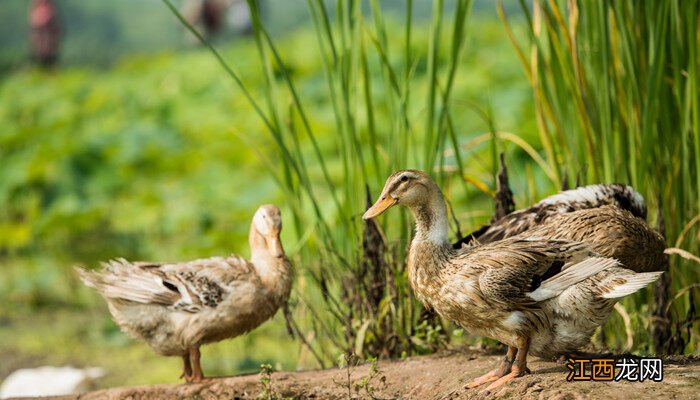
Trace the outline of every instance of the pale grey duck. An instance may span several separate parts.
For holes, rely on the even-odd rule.
[[[272,205],[262,205],[255,214],[249,231],[250,261],[236,255],[209,258],[177,263],[159,263],[129,262],[121,258],[105,264],[103,271],[99,272],[76,268],[86,286],[94,288],[104,297],[115,322],[130,336],[146,342],[156,353],[167,356],[180,356],[183,360],[183,377],[189,382],[200,382],[204,377],[200,362],[200,346],[241,335],[255,328],[273,316],[289,297],[292,280],[292,268],[279,239],[282,223],[279,209]]]

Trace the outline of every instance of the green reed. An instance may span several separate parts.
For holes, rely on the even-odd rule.
[[[698,46],[700,1],[674,1],[654,2],[613,0],[605,1],[534,1],[531,7],[521,0],[520,5],[528,23],[527,38],[517,41],[500,2],[499,12],[532,86],[538,127],[547,165],[554,173],[554,181],[559,185],[566,177],[573,178],[581,168],[588,172],[586,182],[621,182],[631,184],[644,195],[652,215],[663,219],[669,246],[680,247],[697,255],[700,249],[697,222],[692,218],[700,212],[700,92],[698,84]],[[655,303],[670,310],[670,314],[654,315],[654,319],[671,319],[670,332],[680,343],[657,343],[657,352],[697,351],[698,329],[694,306],[698,291],[683,290],[698,281],[697,264],[674,255],[667,278],[669,292],[665,299],[656,298]],[[625,302],[626,306],[637,309],[651,302],[651,297],[638,295]],[[614,336],[621,326],[613,322],[607,336]],[[657,294],[665,290],[657,286]]]
[[[452,90],[465,44],[472,1],[460,0],[448,13],[442,0],[434,1],[426,49],[418,52],[412,0],[405,0],[402,32],[390,37],[380,1],[337,0],[333,9],[324,0],[307,0],[325,80],[322,98],[333,106],[330,125],[321,123],[313,101],[284,61],[291,49],[279,49],[262,20],[256,2],[249,0],[253,22],[253,34],[264,79],[263,87],[251,88],[222,55],[200,36],[248,100],[274,142],[279,162],[270,164],[270,172],[284,194],[299,244],[295,261],[301,270],[296,289],[296,331],[312,349],[320,364],[336,359],[338,350],[366,356],[393,356],[436,350],[450,338],[442,321],[426,313],[413,297],[405,275],[405,255],[412,227],[405,211],[388,213],[381,226],[360,221],[369,199],[374,200],[389,172],[404,168],[419,168],[432,172],[451,200],[452,182],[492,195],[493,189],[466,170],[466,151],[488,141],[491,172],[495,176],[498,152],[506,141],[527,154],[550,180],[545,190],[551,193],[583,172],[584,183],[620,181],[634,185],[646,198],[654,215],[660,198],[669,244],[698,254],[697,226],[686,225],[699,211],[700,154],[697,70],[697,2],[535,1],[532,9],[520,2],[528,30],[524,40],[518,40],[500,5],[499,12],[533,90],[540,144],[529,143],[516,134],[498,131],[490,108],[469,104],[490,131],[465,143],[454,123]],[[670,352],[693,351],[698,347],[691,284],[698,281],[697,267],[672,255],[670,294],[662,300],[673,322],[668,328],[684,343],[665,346]],[[650,322],[650,296],[636,295],[624,302],[633,322],[625,324],[614,316],[604,333],[615,347],[631,329],[637,350],[651,349],[651,338],[643,334]],[[516,177],[526,179],[527,198],[534,200],[541,188],[530,165]],[[164,1],[187,26],[169,0]]]
[[[471,0],[461,0],[456,3],[449,23],[444,19],[448,15],[442,0],[436,1],[432,13],[429,48],[425,54],[415,53],[413,22],[413,1],[405,3],[402,54],[391,54],[384,14],[378,0],[363,2],[339,0],[332,11],[323,0],[307,0],[307,7],[313,23],[318,55],[322,61],[326,84],[324,96],[332,105],[333,132],[318,123],[311,100],[307,99],[285,64],[284,51],[278,47],[261,18],[257,2],[250,0],[254,38],[264,76],[264,86],[257,96],[227,60],[194,30],[187,26],[211,50],[252,106],[274,140],[280,162],[270,169],[292,211],[296,234],[303,241],[296,261],[302,268],[296,316],[300,321],[299,335],[314,331],[313,345],[321,362],[335,359],[338,350],[364,355],[396,356],[434,349],[447,339],[439,320],[421,314],[421,307],[412,296],[405,277],[404,258],[412,226],[404,213],[391,213],[383,227],[360,220],[369,199],[377,195],[387,176],[394,170],[409,167],[433,170],[444,164],[443,150],[449,136],[453,150],[458,150],[454,129],[449,129],[451,92],[463,48]],[[426,63],[428,79],[415,80],[415,71],[419,63]],[[427,85],[425,98],[414,98],[413,93],[423,89],[418,85]],[[167,6],[188,26],[170,1],[164,0]],[[411,111],[415,103],[422,102],[419,115]],[[400,237],[398,241],[386,242],[386,237]]]

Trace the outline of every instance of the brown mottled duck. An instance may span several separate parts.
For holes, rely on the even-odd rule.
[[[526,360],[528,353],[543,357],[553,357],[578,350],[587,344],[594,330],[604,322],[619,299],[640,289],[658,278],[661,272],[639,273],[619,267],[616,260],[598,255],[585,244],[577,241],[545,238],[529,235],[513,237],[490,243],[455,250],[449,242],[447,211],[441,191],[426,173],[414,170],[397,171],[389,177],[379,198],[364,214],[363,219],[374,218],[396,204],[408,207],[416,218],[416,231],[410,247],[407,265],[409,281],[418,299],[447,319],[455,321],[472,334],[489,337],[500,341],[509,347],[506,357],[499,367],[471,383],[470,388],[492,381],[485,391],[492,390],[529,371]]]
[[[204,377],[200,363],[200,346],[241,335],[255,328],[273,316],[289,297],[292,279],[292,267],[285,254],[279,238],[282,225],[279,208],[272,205],[262,205],[255,214],[250,228],[249,241],[252,259],[248,260],[238,256],[215,257],[178,263],[132,263],[122,259],[110,261],[101,273],[76,268],[86,285],[96,289],[106,300],[115,322],[130,336],[146,342],[156,353],[167,356],[180,356],[183,360],[183,377],[189,382],[200,382]]]

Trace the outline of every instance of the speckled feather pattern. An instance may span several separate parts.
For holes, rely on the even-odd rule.
[[[636,272],[649,272],[662,270],[666,264],[667,257],[664,253],[666,246],[663,236],[651,228],[644,220],[637,218],[628,211],[612,205],[608,205],[594,209],[586,209],[553,216],[545,223],[526,231],[527,235],[538,236],[556,239],[565,239],[583,242],[590,246],[592,250],[601,255],[617,259],[627,268]]]
[[[518,336],[526,335],[532,339],[531,352],[536,355],[549,356],[580,348],[588,342],[590,334],[578,328],[579,336],[576,340],[565,339],[570,343],[558,342],[551,333],[561,321],[558,317],[557,298],[542,302],[536,302],[528,297],[534,278],[543,274],[557,261],[571,264],[596,255],[583,243],[560,240],[517,237],[482,246],[457,250],[444,246],[437,247],[429,242],[413,242],[409,253],[408,268],[409,281],[419,300],[436,311],[445,318],[457,322],[472,334],[493,338],[515,347]],[[573,297],[581,297],[576,288],[598,287],[589,279],[573,287]],[[579,314],[574,322],[588,318],[587,314]],[[611,308],[615,301],[609,301]],[[610,311],[606,310],[605,319]],[[605,278],[609,275],[601,273]]]
[[[547,197],[529,208],[513,212],[474,233],[467,239],[477,243],[487,243],[505,238],[514,236],[534,228],[548,221],[553,217],[579,210],[594,209],[608,205],[612,205],[629,212],[634,216],[642,219],[646,218],[647,210],[642,196],[631,187],[619,184],[596,184],[569,190]]]

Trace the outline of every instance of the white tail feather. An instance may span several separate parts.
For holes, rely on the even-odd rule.
[[[600,297],[608,299],[617,299],[631,294],[641,289],[650,283],[658,279],[663,272],[650,272],[646,273],[638,273],[630,277],[625,277],[626,282],[616,287],[609,292],[605,293]]]
[[[597,273],[610,267],[618,265],[618,263],[614,258],[592,257],[575,264],[549,279],[543,281],[539,287],[534,291],[526,295],[536,301],[542,301],[556,296],[569,287],[576,284]]]
[[[77,267],[75,269],[86,286],[96,289],[104,298],[121,299],[147,304],[154,303],[171,304],[179,299],[180,295],[169,290],[164,287],[163,281],[160,277],[141,271],[137,268],[131,268],[128,275],[119,273],[125,271],[129,267],[125,262],[111,261],[109,265],[112,269],[101,273],[87,270]]]

